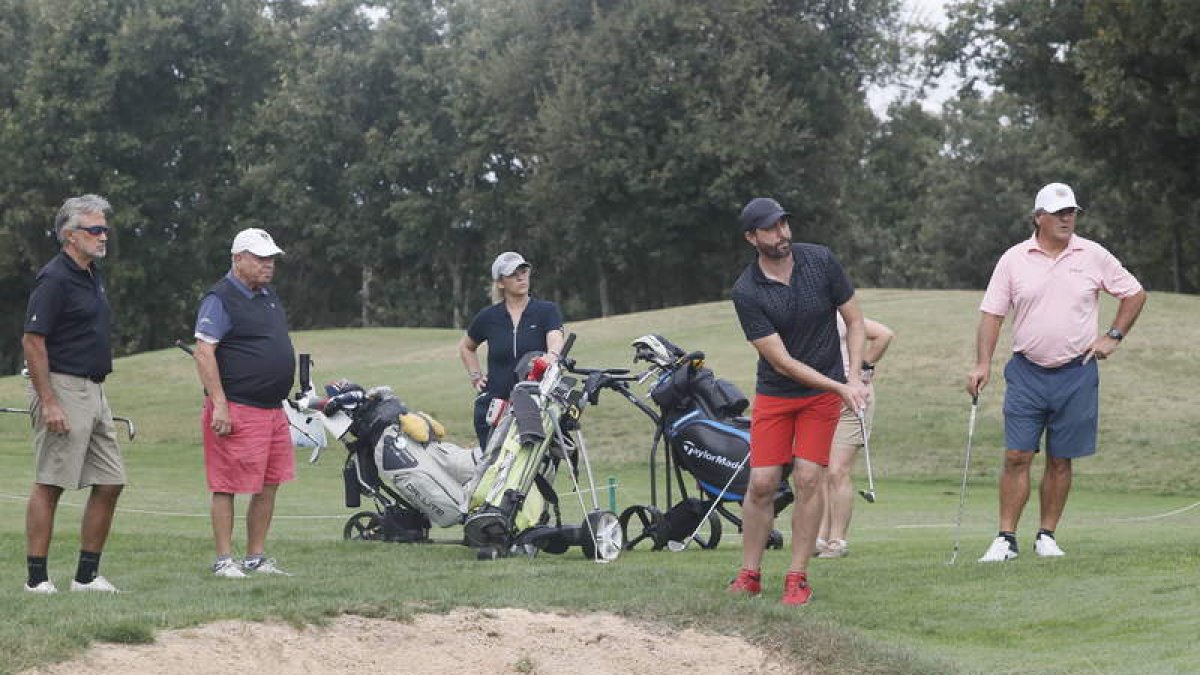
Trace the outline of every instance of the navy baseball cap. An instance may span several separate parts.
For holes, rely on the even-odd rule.
[[[752,200],[742,209],[740,216],[740,224],[743,232],[770,227],[774,225],[779,219],[789,216],[788,212],[784,210],[776,200],[765,197],[760,197]]]

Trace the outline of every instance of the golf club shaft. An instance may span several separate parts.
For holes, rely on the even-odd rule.
[[[972,395],[972,405],[970,413],[962,479],[960,487],[960,501],[956,519],[954,544],[951,558],[948,564],[954,564],[959,553],[961,525],[964,511],[969,472],[969,468],[978,406],[978,393]]]
[[[866,427],[865,414],[865,410],[860,410],[858,414],[858,418],[863,441],[864,455],[866,465],[869,491],[873,497],[875,490],[874,486],[868,432]]]
[[[113,415],[113,420],[122,423],[126,425],[128,438],[132,441],[136,436],[136,426],[131,418]],[[31,411],[27,409],[5,407],[0,409],[0,413],[12,413],[30,415]]]
[[[749,460],[750,454],[748,450],[746,456],[743,458],[722,489],[714,499],[713,502],[694,530],[680,548],[671,550],[682,551],[694,540],[706,522],[718,506],[734,480]]]

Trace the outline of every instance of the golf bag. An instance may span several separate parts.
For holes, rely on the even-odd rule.
[[[742,415],[749,405],[748,399],[733,383],[716,377],[712,370],[705,366],[703,352],[686,352],[660,335],[645,335],[634,341],[635,361],[648,361],[655,378],[648,394],[658,409],[647,405],[626,388],[622,394],[657,424],[650,460],[651,504],[627,508],[620,517],[628,549],[647,538],[652,540],[656,551],[671,541],[682,541],[698,529],[710,506],[714,507],[708,521],[708,533],[695,539],[701,548],[715,548],[722,532],[718,514],[741,530],[741,519],[728,509],[727,503],[742,503],[749,484],[750,467],[744,461],[750,452],[750,420]],[[672,502],[672,473],[681,498],[665,512],[658,509],[655,459],[659,443],[664,442],[667,474],[664,480],[668,503]],[[775,514],[779,513],[794,500],[786,471],[775,498]],[[700,497],[690,497],[683,476],[686,472],[692,477],[700,493]],[[772,531],[767,545],[777,549],[782,546],[782,533]],[[640,535],[627,531],[636,518],[643,530]]]
[[[561,553],[574,544],[580,546],[584,556],[604,563],[616,559],[623,545],[616,515],[599,507],[594,482],[579,423],[584,406],[597,401],[598,391],[619,374],[614,371],[576,369],[568,354],[575,338],[569,335],[557,362],[552,362],[535,353],[524,356],[516,368],[518,379],[484,449],[483,467],[470,500],[470,511],[464,523],[464,539],[476,549],[480,558],[501,557],[514,550]],[[560,466],[564,464],[585,517],[581,525],[563,524],[559,498],[552,484]],[[566,372],[588,375],[583,387]],[[580,470],[585,473],[586,487],[580,487]],[[584,504],[584,493],[591,494],[591,505]]]
[[[382,480],[391,484],[404,499],[427,517],[433,525],[444,527],[459,524],[467,510],[467,493],[465,488],[475,476],[477,458],[471,450],[443,441],[444,429],[434,420],[423,413],[407,413],[399,415],[398,422],[385,428],[374,448],[374,462]]]
[[[678,464],[695,478],[700,489],[715,497],[728,484],[723,499],[741,502],[749,483],[749,466],[742,466],[742,460],[749,452],[749,420],[741,415],[749,405],[748,400],[733,383],[715,377],[712,371],[693,360],[662,375],[649,394],[660,409],[662,428]]]
[[[412,412],[385,387],[365,392],[356,385],[343,381],[326,387],[330,397],[321,407],[328,420],[340,415],[349,417],[350,425],[339,434],[344,440],[348,454],[343,470],[346,507],[358,508],[364,495],[375,499],[378,513],[362,512],[350,518],[344,533],[347,539],[379,539],[404,542],[427,541],[430,526],[445,527],[460,524],[466,512],[470,484],[477,476],[478,456],[474,451],[445,441],[443,425],[422,412]]]

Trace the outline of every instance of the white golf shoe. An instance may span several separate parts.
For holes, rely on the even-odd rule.
[[[982,563],[987,562],[1001,562],[1011,560],[1018,557],[1018,553],[1004,536],[997,536],[993,541],[983,556],[977,560]]]
[[[73,580],[71,586],[71,591],[92,592],[119,593],[120,591],[110,582],[102,576],[98,576],[88,583],[83,583]]]
[[[243,567],[250,572],[267,575],[294,576],[278,567],[274,558],[257,558],[243,561]]]
[[[1059,547],[1054,537],[1042,534],[1037,537],[1035,544],[1035,553],[1040,557],[1061,557],[1065,555],[1064,551]]]
[[[223,558],[214,563],[213,568],[213,572],[216,577],[227,578],[244,578],[247,576],[238,564],[230,558]]]
[[[26,584],[23,587],[26,592],[40,594],[53,594],[59,592],[51,580],[46,580],[32,587]]]

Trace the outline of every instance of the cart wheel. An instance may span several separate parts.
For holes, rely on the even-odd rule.
[[[718,513],[714,512],[709,514],[704,526],[702,526],[693,538],[694,542],[703,549],[713,549],[717,547],[720,541],[722,533],[721,519]]]
[[[767,549],[773,549],[777,550],[783,548],[784,541],[783,534],[778,530],[772,530],[768,538],[767,545]]]
[[[495,560],[506,557],[504,547],[497,545],[479,547],[476,552],[477,560],[483,561],[488,560]]]
[[[379,540],[383,539],[382,528],[382,520],[379,513],[364,511],[357,513],[350,517],[344,527],[343,534],[345,540],[359,540],[368,541]]]
[[[624,541],[621,525],[616,515],[612,511],[603,510],[589,512],[581,528],[581,535],[583,539],[581,546],[585,558],[592,559],[601,562],[610,562],[616,560],[622,549]]]
[[[629,507],[623,511],[619,518],[622,536],[625,542],[624,546],[625,550],[631,550],[639,543],[648,538],[652,541],[655,550],[661,549],[665,542],[660,543],[658,539],[664,514],[655,506],[650,505],[644,506],[638,505]],[[630,529],[631,523],[635,530],[640,527],[640,533],[631,533]]]

